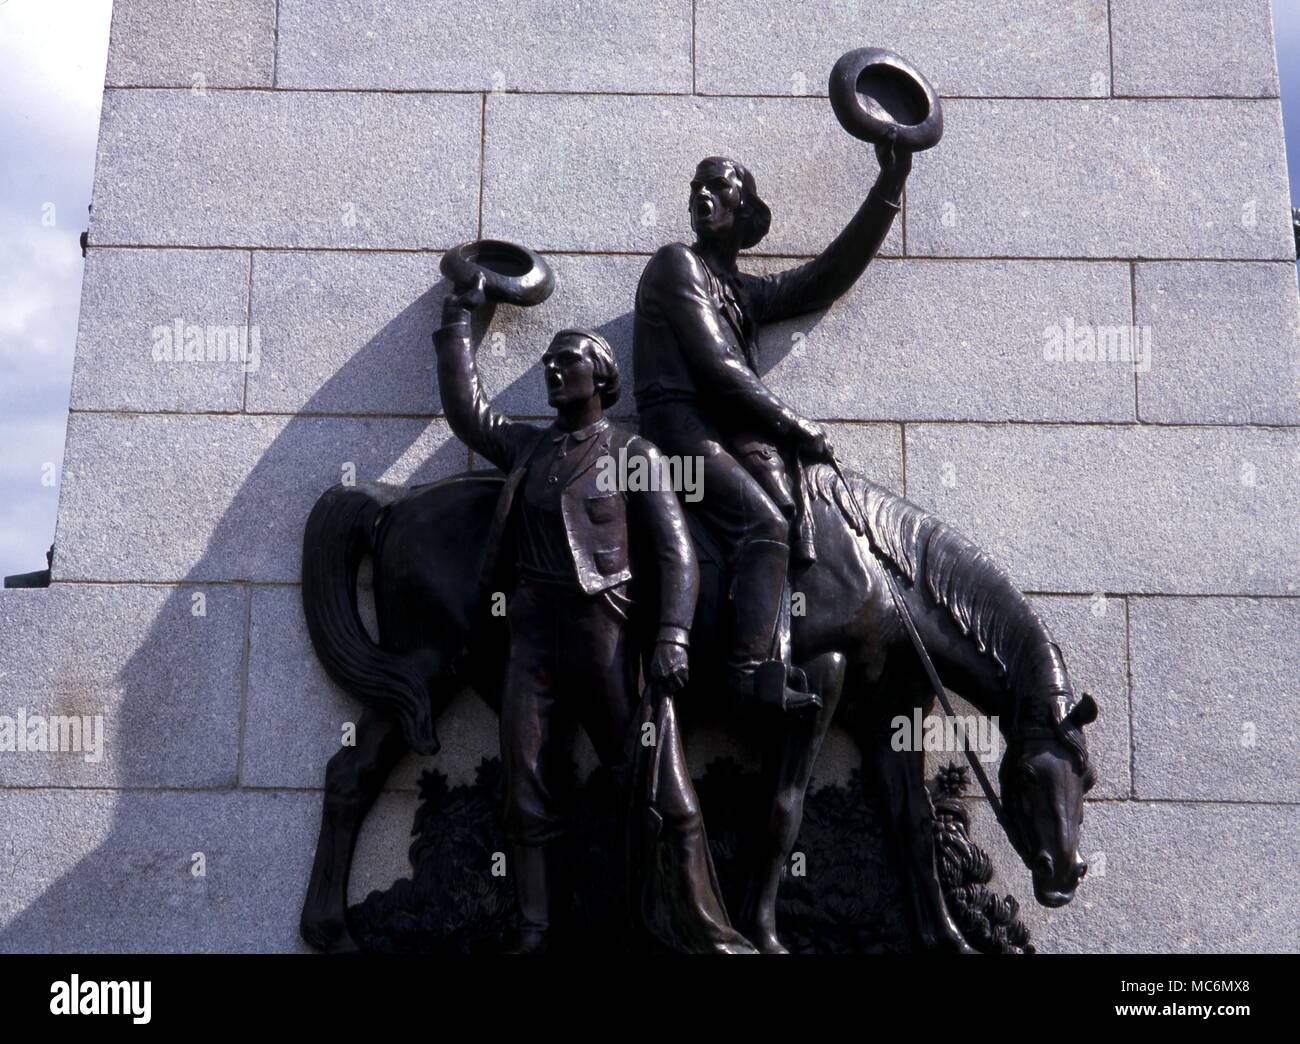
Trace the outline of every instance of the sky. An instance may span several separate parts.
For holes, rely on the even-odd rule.
[[[0,0],[0,576],[45,568],[45,551],[53,540],[82,276],[78,239],[87,222],[112,0]],[[1272,0],[1293,200],[1300,195],[1300,0]]]
[[[45,568],[45,552],[53,539],[83,266],[78,237],[86,226],[107,50],[111,0],[0,0],[0,576]]]
[[[1300,135],[1300,0],[1273,0],[1273,14],[1275,41],[1278,59],[1289,176],[1293,206],[1300,205]]]

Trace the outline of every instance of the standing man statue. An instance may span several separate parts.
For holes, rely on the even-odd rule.
[[[507,475],[489,536],[485,575],[488,591],[513,589],[508,602],[509,651],[501,709],[500,738],[505,780],[504,828],[512,847],[512,873],[522,920],[512,952],[542,953],[550,943],[557,840],[564,828],[547,781],[577,723],[583,726],[601,760],[627,795],[637,741],[639,642],[630,621],[633,569],[647,562],[655,575],[637,576],[638,591],[655,591],[658,600],[642,609],[652,618],[653,647],[645,672],[657,692],[674,692],[687,681],[689,635],[698,595],[698,568],[685,520],[673,489],[611,491],[598,482],[601,459],[622,454],[658,475],[661,457],[651,442],[614,428],[603,412],[619,398],[619,372],[613,351],[600,335],[582,330],[560,330],[542,357],[548,400],[557,417],[549,426],[514,421],[490,408],[479,379],[470,327],[472,313],[487,303],[482,276],[445,299],[441,326],[435,334],[441,400],[454,433]],[[670,832],[672,878],[661,891],[673,897],[670,927],[658,934],[671,947],[702,952],[753,952],[726,919],[690,780],[684,772],[669,779],[660,805],[678,814]],[[634,917],[663,926],[662,911],[634,909]]]
[[[768,231],[771,215],[748,168],[727,157],[708,157],[700,163],[690,184],[689,211],[695,242],[666,244],[649,261],[637,288],[634,321],[634,389],[642,432],[666,454],[702,457],[704,498],[693,506],[721,546],[733,578],[734,638],[727,669],[732,690],[742,702],[794,710],[818,703],[801,672],[782,659],[789,644],[779,636],[797,495],[788,471],[800,459],[829,459],[830,447],[823,427],[800,416],[764,385],[756,371],[759,326],[826,307],[852,286],[881,246],[899,208],[912,157],[891,134],[875,148],[881,171],[861,207],[834,241],[812,261],[780,273],[758,278],[737,269],[739,251],[755,246]]]

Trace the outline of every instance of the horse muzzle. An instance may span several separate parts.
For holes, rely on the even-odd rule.
[[[1073,899],[1079,883],[1087,873],[1088,864],[1076,856],[1068,865],[1068,869],[1063,874],[1057,875],[1052,873],[1052,862],[1050,856],[1043,852],[1033,870],[1033,886],[1036,900],[1042,905],[1051,908],[1058,908],[1067,904]]]

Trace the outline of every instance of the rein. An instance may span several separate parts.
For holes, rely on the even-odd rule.
[[[879,559],[895,607],[922,663],[934,692],[946,714],[953,719],[968,761],[992,809],[997,821],[1013,845],[1019,850],[1017,836],[1007,818],[1000,799],[993,789],[990,779],[966,740],[964,727],[955,712],[898,587],[892,565],[872,537],[866,515],[838,461],[832,453],[829,462],[846,493],[858,517],[856,528],[865,537],[872,552]]]

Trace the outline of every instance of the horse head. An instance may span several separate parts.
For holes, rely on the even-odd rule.
[[[1087,692],[1063,716],[1024,721],[1008,738],[1008,745],[999,772],[1002,799],[1009,838],[1032,875],[1035,897],[1042,906],[1059,907],[1070,902],[1088,867],[1077,851],[1083,812],[1083,797],[1096,780],[1089,761],[1082,729],[1097,717],[1097,704]],[[1057,705],[1056,695],[1069,697],[1068,682],[1066,691],[1052,694],[1045,704]]]

